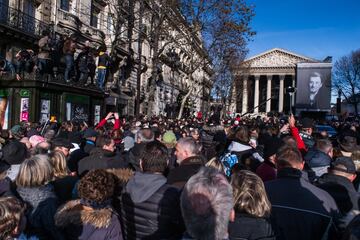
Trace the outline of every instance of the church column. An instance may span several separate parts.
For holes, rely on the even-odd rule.
[[[271,87],[272,75],[267,75],[267,88],[266,101],[267,99],[266,106],[266,112],[270,112],[271,110],[271,100],[269,100],[271,97]]]
[[[243,84],[242,89],[243,87],[242,92],[243,90],[242,99],[242,114],[246,113],[248,110],[248,98],[247,85],[248,75],[244,75],[242,81],[243,79]]]
[[[256,75],[254,76],[255,78],[255,86],[254,103],[254,113],[258,113],[259,111],[259,84],[260,75]]]
[[[291,79],[292,87],[295,88],[296,87],[295,84],[296,86],[295,79],[295,75],[291,75]],[[294,106],[295,104],[295,93],[293,93],[292,97],[291,106]]]
[[[284,83],[285,75],[279,75],[280,82],[279,87],[279,110],[277,111],[282,112],[283,112],[284,98]]]

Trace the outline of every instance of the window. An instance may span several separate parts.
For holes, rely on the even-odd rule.
[[[100,10],[93,5],[92,4],[91,15],[90,25],[96,28],[98,27],[98,23],[100,12]]]
[[[70,7],[70,3],[69,0],[61,0],[60,3],[60,8],[65,11],[69,11]]]

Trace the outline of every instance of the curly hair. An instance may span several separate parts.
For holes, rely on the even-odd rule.
[[[99,203],[102,203],[109,199],[113,196],[114,192],[115,184],[115,180],[112,174],[103,169],[98,169],[96,170],[92,170],[87,173],[80,181],[78,188],[79,196],[83,199],[88,200]]]
[[[25,206],[19,200],[14,197],[2,197],[4,198],[0,198],[0,239],[12,239],[12,234],[15,229],[20,225],[21,218],[24,213],[25,209]]]

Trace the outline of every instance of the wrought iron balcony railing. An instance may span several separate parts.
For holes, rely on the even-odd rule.
[[[19,31],[24,32],[33,36],[38,37],[36,36],[41,36],[42,31],[49,28],[48,24],[39,20],[34,17],[19,10],[8,6],[2,3],[0,3],[0,25],[4,25],[12,28]]]

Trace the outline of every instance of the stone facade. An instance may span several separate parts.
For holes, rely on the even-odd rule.
[[[234,84],[232,99],[231,110],[237,112],[244,114],[250,112],[254,113],[275,111],[282,112],[289,111],[290,107],[294,106],[295,96],[290,100],[290,96],[284,92],[287,87],[296,87],[296,78],[295,76],[297,63],[316,63],[320,61],[293,53],[283,49],[275,48],[268,51],[244,60],[237,70],[236,77]]]
[[[42,30],[49,29],[61,35],[75,35],[79,52],[86,41],[91,42],[92,47],[96,48],[102,45],[106,45],[108,51],[116,59],[114,69],[108,77],[108,87],[118,84],[122,86],[120,91],[111,94],[110,99],[106,102],[125,115],[133,115],[135,110],[137,82],[138,56],[138,44],[137,40],[140,32],[136,25],[138,20],[135,15],[135,26],[130,34],[128,30],[129,8],[131,2],[136,13],[139,7],[139,1],[115,1],[93,0],[22,0],[18,1],[12,0],[5,0],[1,2],[0,25],[0,33],[8,34],[9,38],[0,38],[0,55],[11,61],[19,50],[31,48],[37,51],[37,42],[41,35]],[[174,36],[185,35],[183,39],[193,39],[184,45],[174,44],[169,45],[164,51],[165,58],[161,58],[161,76],[163,80],[156,86],[154,114],[164,114],[166,106],[173,106],[179,94],[184,95],[190,87],[194,85],[194,91],[190,97],[194,103],[193,111],[207,111],[212,83],[211,77],[213,73],[210,65],[203,65],[189,75],[190,58],[208,58],[202,46],[200,37],[192,35],[185,23],[181,26],[173,26]],[[141,86],[141,95],[140,112],[145,113],[147,108],[146,104],[148,96],[147,86],[152,69],[151,60],[153,56],[148,43],[145,39],[142,43],[141,57],[142,61]],[[132,66],[126,78],[119,84],[119,78],[121,74],[120,63],[125,58],[132,58]],[[174,68],[166,59],[166,55],[171,49],[179,56],[180,67]],[[10,17],[9,11],[15,12],[20,16],[26,16],[28,22],[12,24],[15,20]],[[143,18],[143,26],[148,26],[150,14]],[[119,31],[115,31],[114,21],[118,23]],[[148,10],[152,10],[151,4],[146,0]],[[143,28],[144,34],[151,34],[147,30]],[[114,6],[120,2],[122,2],[123,6]]]

